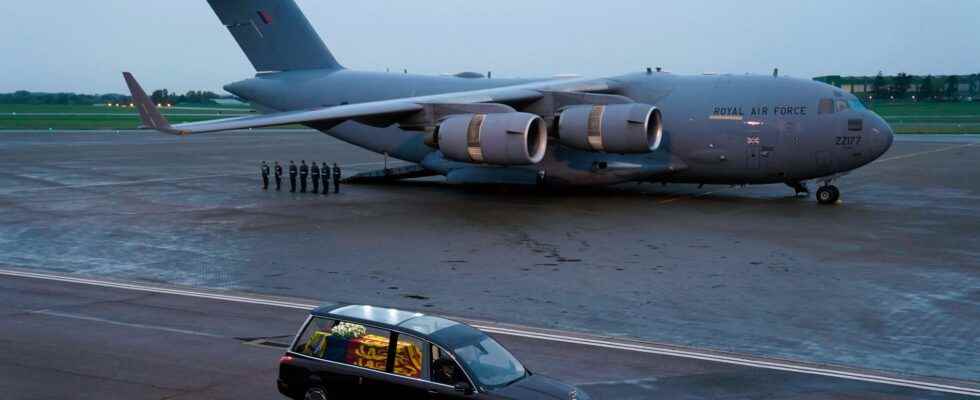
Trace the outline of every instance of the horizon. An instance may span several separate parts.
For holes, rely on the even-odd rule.
[[[32,94],[71,94],[89,96],[109,96],[116,95],[128,97],[132,95],[125,91],[117,92],[75,92],[55,91],[51,92],[43,91],[33,91],[21,89],[7,92],[0,92],[0,94],[8,95],[18,92],[28,92]],[[810,77],[809,79],[817,80],[823,78],[840,77],[844,79],[873,79],[878,75],[843,75],[835,74]],[[946,78],[950,76],[969,77],[980,75],[980,73],[969,73],[967,74],[952,74],[944,75],[928,74],[922,75],[908,74],[913,78],[922,78],[931,77],[939,79]],[[217,91],[210,91],[223,98],[237,98],[237,96],[221,89]],[[904,72],[899,72],[891,75],[883,75],[887,79],[891,79]],[[170,95],[185,95],[187,91],[177,92],[171,90]],[[169,90],[169,88],[152,88],[151,90]],[[188,89],[188,91],[208,91],[200,89]],[[726,72],[724,75],[731,75]]]
[[[770,74],[777,67],[782,75],[808,79],[828,75],[858,76],[891,75],[903,72],[915,75],[970,75],[980,70],[980,42],[976,38],[974,16],[980,14],[980,1],[952,0],[938,7],[921,0],[911,1],[871,24],[867,19],[884,14],[879,3],[852,4],[844,0],[797,4],[768,0],[719,4],[706,0],[694,0],[680,4],[652,4],[638,0],[614,0],[602,5],[601,14],[588,13],[577,4],[552,0],[533,2],[502,0],[492,7],[449,0],[434,0],[424,9],[409,4],[376,0],[351,5],[297,0],[339,61],[349,69],[433,74],[492,71],[495,77],[548,77],[567,73],[593,77],[620,75],[656,66],[677,74],[728,73]],[[126,93],[120,72],[130,70],[150,88],[176,91],[207,90],[226,95],[222,85],[254,76],[253,68],[204,0],[134,5],[127,0],[107,0],[94,4],[50,0],[29,4],[18,4],[9,23],[0,27],[0,33],[9,38],[5,64],[0,65],[0,92],[68,92],[92,94]],[[51,14],[51,2],[58,3],[58,13]],[[50,54],[58,54],[62,62],[52,62]],[[543,37],[527,32],[548,32]],[[91,21],[113,21],[93,25]]]

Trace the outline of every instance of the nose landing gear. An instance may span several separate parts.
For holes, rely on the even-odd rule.
[[[816,196],[819,204],[824,205],[829,205],[836,204],[840,199],[840,190],[835,186],[828,184],[818,189]]]

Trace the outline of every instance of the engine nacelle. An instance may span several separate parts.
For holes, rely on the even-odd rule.
[[[450,116],[440,123],[436,135],[439,148],[447,158],[455,161],[471,163],[503,165],[526,165],[537,164],[544,158],[548,139],[546,122],[540,117],[530,113],[509,112],[511,113],[471,114]]]
[[[658,149],[662,139],[662,116],[660,110],[651,105],[635,103],[629,104],[572,106],[564,110],[559,117],[558,132],[559,140],[562,144],[582,150],[625,154],[648,153]]]

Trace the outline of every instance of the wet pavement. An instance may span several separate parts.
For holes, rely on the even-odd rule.
[[[381,157],[313,132],[258,132],[177,138],[150,133],[0,133],[0,266],[322,299],[326,301],[387,305],[511,323],[648,340],[754,355],[980,382],[980,206],[980,138],[969,136],[942,138],[901,137],[885,158],[842,179],[843,205],[819,207],[813,199],[795,199],[787,187],[769,186],[743,188],[642,185],[543,194],[514,189],[468,189],[444,185],[438,180],[344,187],[340,196],[262,192],[257,185],[259,160],[317,159],[345,164],[349,173],[381,167]]]
[[[187,291],[178,287],[144,287],[140,290],[120,289],[111,281],[106,286],[7,275],[0,271],[0,386],[5,399],[281,399],[275,388],[278,361],[306,316],[305,310],[257,303],[267,301],[305,302],[301,299],[270,299],[242,293],[195,291],[197,297],[172,293]],[[836,400],[859,399],[915,400],[924,399],[949,400],[969,398],[964,395],[744,366],[571,343],[494,334],[534,373],[548,375],[578,386],[598,400],[683,399],[781,399]],[[235,296],[239,301],[215,299],[210,296]],[[966,390],[978,394],[976,386]]]

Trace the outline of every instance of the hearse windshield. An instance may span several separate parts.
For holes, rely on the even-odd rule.
[[[528,375],[524,366],[502,346],[488,336],[482,334],[482,337],[473,337],[474,341],[466,344],[459,344],[452,350],[459,361],[465,364],[474,376],[473,377],[483,387],[490,389],[503,387],[522,379]]]

